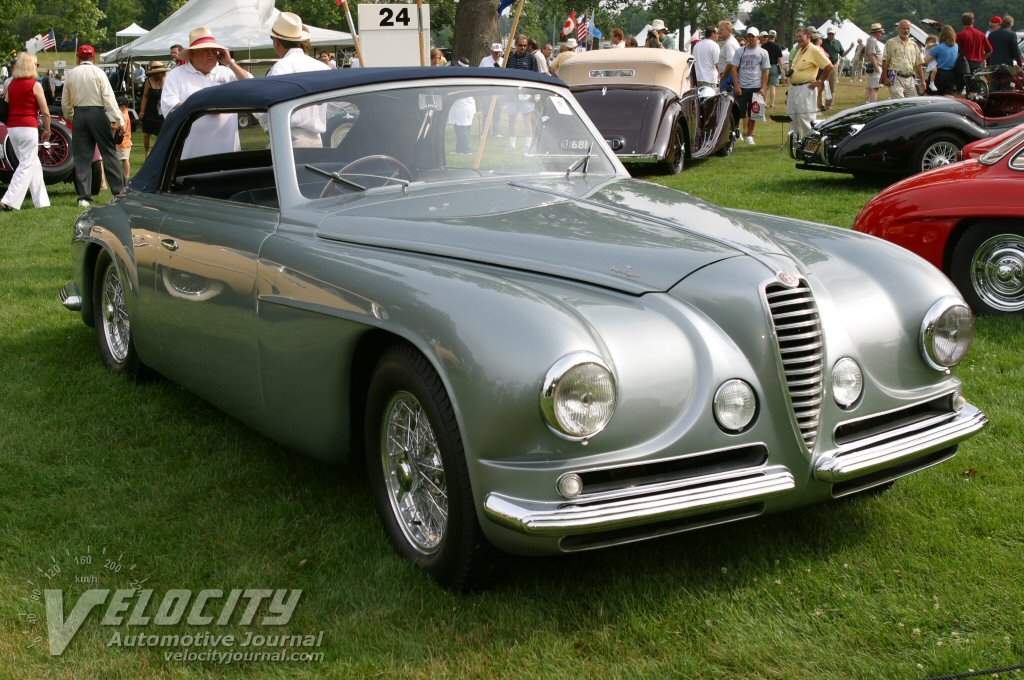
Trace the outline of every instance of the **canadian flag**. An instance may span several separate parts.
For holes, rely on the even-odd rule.
[[[563,26],[562,37],[570,36],[571,38],[575,33],[577,28],[575,11],[573,10]]]

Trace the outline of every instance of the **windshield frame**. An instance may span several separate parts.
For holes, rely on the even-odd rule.
[[[322,104],[370,93],[415,89],[436,89],[448,86],[457,87],[468,86],[506,90],[510,93],[524,89],[545,91],[561,97],[568,104],[596,142],[591,149],[591,155],[603,155],[614,172],[603,176],[629,177],[628,172],[606,143],[603,136],[565,85],[524,80],[490,79],[483,77],[455,77],[442,79],[414,79],[333,90],[290,100],[274,105],[269,109],[270,131],[270,143],[281,210],[293,207],[309,207],[331,198],[312,198],[302,195],[298,182],[298,174],[290,134],[275,134],[275,130],[289,130],[292,112],[308,105]],[[565,177],[565,169],[538,174],[534,172],[494,175],[492,179],[508,181],[521,180],[525,176],[536,179],[542,177]],[[446,184],[463,184],[465,179],[424,183],[415,181],[407,187],[408,193],[419,187],[437,187]],[[473,181],[492,181],[487,176]],[[566,169],[573,163],[572,159],[566,159]],[[332,197],[344,196],[343,192]]]

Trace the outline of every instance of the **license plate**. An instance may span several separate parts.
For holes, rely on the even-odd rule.
[[[803,149],[805,153],[813,155],[818,149],[820,145],[820,139],[811,139],[807,140]]]

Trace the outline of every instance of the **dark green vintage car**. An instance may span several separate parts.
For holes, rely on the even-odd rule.
[[[546,76],[482,69],[369,69],[290,75],[229,84],[196,93],[169,117],[151,157],[122,195],[81,215],[73,230],[74,280],[63,288],[63,303],[95,328],[103,360],[112,370],[133,376],[153,369],[283,444],[329,462],[365,455],[370,482],[387,534],[398,550],[450,587],[474,587],[491,577],[497,549],[526,554],[586,551],[794,508],[873,489],[953,456],[959,443],[986,425],[986,416],[966,401],[951,371],[971,345],[974,319],[952,285],[927,263],[890,244],[848,230],[716,207],[694,197],[630,178],[565,86]],[[238,135],[234,115],[255,114],[270,127],[243,129],[235,153],[184,157],[185,140],[207,128]],[[508,111],[528,118],[532,136],[515,150],[486,131]]]

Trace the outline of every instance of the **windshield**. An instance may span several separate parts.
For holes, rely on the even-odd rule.
[[[298,108],[292,112],[292,146],[300,190],[308,199],[386,187],[404,187],[416,183],[437,183],[493,177],[534,177],[546,174],[614,174],[616,167],[570,102],[557,92],[545,89],[492,83],[449,83],[344,95]],[[316,130],[312,136],[302,130]]]

